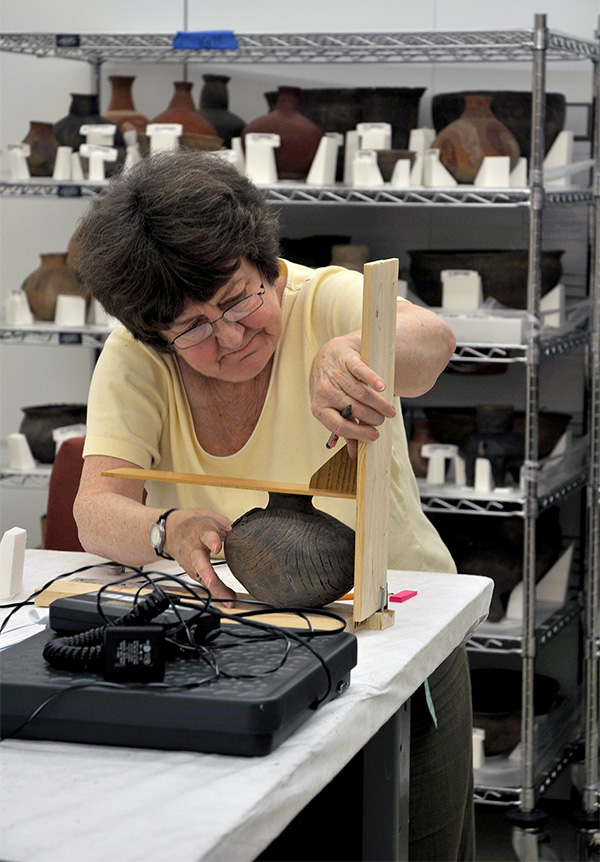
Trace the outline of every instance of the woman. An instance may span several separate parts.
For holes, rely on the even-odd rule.
[[[385,393],[383,381],[359,359],[363,276],[334,266],[314,270],[278,259],[278,225],[258,189],[216,155],[180,152],[149,158],[113,183],[106,196],[96,201],[78,227],[75,239],[82,278],[93,296],[124,325],[110,335],[97,365],[90,390],[84,470],[74,512],[85,549],[128,565],[154,562],[157,554],[174,559],[217,598],[231,600],[235,594],[218,579],[209,559],[219,553],[233,519],[265,501],[265,494],[200,486],[148,483],[146,502],[141,481],[102,477],[103,470],[128,466],[305,483],[328,456],[325,444],[329,431],[344,437],[354,458],[359,440],[374,441],[383,421],[393,421],[392,483],[389,566],[396,569],[455,572],[451,557],[422,511],[410,464],[398,397],[418,396],[432,387],[454,350],[454,336],[437,315],[404,301],[398,303],[394,393]],[[472,848],[472,793],[469,787],[470,716],[465,652],[457,650],[437,673],[441,686],[451,685],[453,699],[460,688],[459,722],[454,714],[448,722],[452,734],[462,733],[462,748],[449,741],[458,763],[450,767],[450,779],[460,781],[460,804],[452,782],[444,805],[440,805],[430,780],[418,789],[416,772],[411,824],[413,859],[469,858]],[[413,751],[428,772],[428,737],[434,730],[427,708],[415,709]],[[354,527],[355,504],[328,498],[320,507]],[[452,835],[444,835],[439,845],[427,835],[438,830],[440,816]],[[351,404],[351,417],[340,415]]]

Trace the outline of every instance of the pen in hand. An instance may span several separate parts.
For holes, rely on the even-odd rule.
[[[326,444],[326,448],[330,449],[334,447],[337,443],[339,439],[339,435],[332,433],[329,438]],[[352,405],[348,404],[341,412],[341,416],[344,418],[349,418],[351,414],[352,410]]]

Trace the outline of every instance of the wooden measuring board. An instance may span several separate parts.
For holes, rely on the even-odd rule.
[[[104,476],[163,482],[175,482],[262,491],[357,499],[354,590],[353,626],[381,629],[393,623],[394,612],[387,608],[387,565],[392,426],[389,421],[379,427],[380,437],[375,442],[359,444],[357,462],[350,460],[345,445],[311,477],[308,485],[231,477],[213,476],[129,468],[120,468],[103,472]],[[393,398],[398,261],[394,258],[365,264],[361,357],[386,383],[385,398]]]

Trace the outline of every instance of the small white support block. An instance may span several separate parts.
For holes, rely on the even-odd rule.
[[[410,187],[419,187],[423,186],[424,166],[425,157],[421,154],[417,153],[410,172]]]
[[[123,136],[126,146],[126,155],[123,170],[128,170],[134,165],[142,159],[137,137],[137,129],[130,129],[123,132]]]
[[[87,322],[92,325],[100,325],[110,327],[118,326],[118,320],[107,314],[101,303],[93,297],[88,309]]]
[[[412,129],[409,134],[409,138],[408,149],[415,152],[419,155],[424,156],[430,148],[436,136],[434,129],[423,127],[421,128]]]
[[[278,177],[274,150],[280,146],[280,136],[276,134],[260,133],[248,133],[244,140],[245,146],[246,176],[252,181],[259,184],[272,184],[277,183]]]
[[[451,461],[447,476],[447,481],[460,487],[463,487],[467,485],[466,471],[466,463],[464,458],[458,452]]]
[[[397,293],[398,297],[405,298],[405,300],[408,296],[408,282],[402,279],[398,279],[398,291]]]
[[[398,159],[394,166],[390,180],[390,187],[395,188],[408,188],[411,184],[411,163],[410,159]]]
[[[68,439],[85,436],[87,428],[85,424],[78,423],[53,429],[52,434],[53,440],[55,444],[55,454],[57,454],[63,442]]]
[[[343,136],[338,133],[325,133],[319,143],[317,150],[306,179],[307,185],[326,186],[333,185],[335,181],[338,153],[339,149],[343,142]]]
[[[7,299],[5,312],[7,324],[15,326],[33,324],[33,316],[25,292],[21,290],[12,290]]]
[[[355,127],[358,134],[358,141],[359,149],[371,149],[378,150],[391,148],[392,134],[392,127],[390,123],[382,122],[367,122],[360,123]]]
[[[484,188],[506,188],[510,187],[510,160],[509,156],[486,156],[483,160],[474,180],[474,186]]]
[[[484,744],[486,736],[486,731],[482,728],[473,727],[472,730],[473,752],[473,769],[479,769],[483,767],[485,763]]]
[[[87,125],[82,125],[78,132],[86,138],[86,143],[99,146],[112,147],[114,141],[114,137],[117,127],[112,124],[91,124]]]
[[[236,156],[236,160],[235,164],[240,173],[245,174],[245,155],[241,137],[233,137],[231,143],[231,148]]]
[[[550,327],[560,327],[564,325],[565,319],[565,303],[566,301],[564,285],[559,283],[540,299],[540,310],[544,325]]]
[[[71,157],[73,151],[71,147],[65,146],[59,146],[56,154],[52,177],[56,181],[71,181],[72,168]]]
[[[517,164],[510,174],[510,186],[514,188],[522,188],[528,186],[528,160],[524,157],[520,157]]]
[[[377,160],[377,155],[375,150],[360,150],[359,148],[353,161],[353,181],[352,185],[355,187],[368,187],[370,188],[384,186],[384,181]]]
[[[491,462],[487,458],[479,457],[475,459],[474,491],[485,493],[493,491],[495,487],[492,470]]]
[[[115,162],[117,158],[117,151],[115,148],[101,145],[87,143],[80,146],[79,151],[80,155],[88,158],[89,162],[88,173],[88,179],[91,181],[104,181],[105,177],[105,173],[104,166],[105,162]]]
[[[10,176],[12,180],[25,180],[30,179],[29,167],[27,162],[27,158],[31,153],[31,147],[27,144],[20,143],[18,144],[11,144],[7,146],[5,151],[8,155],[9,163]]]
[[[423,169],[423,185],[428,188],[448,188],[457,186],[457,182],[440,161],[440,151],[435,148],[427,151],[424,158]]]
[[[0,599],[10,599],[21,591],[22,585],[27,533],[23,528],[15,527],[5,532],[0,542]]]
[[[35,462],[25,435],[19,432],[15,432],[7,435],[7,441],[9,453],[9,463],[10,469],[27,471],[35,468]]]
[[[458,446],[451,444],[444,444],[426,443],[421,448],[420,453],[423,458],[428,459],[427,474],[426,480],[429,484],[440,485],[446,483],[446,471],[447,461],[453,461],[458,454]]]
[[[442,308],[448,310],[475,311],[481,306],[483,299],[482,285],[480,275],[477,271],[469,270],[441,270],[442,292]]]
[[[163,124],[160,123],[156,124],[149,124],[146,128],[146,133],[150,139],[150,154],[152,155],[158,152],[165,151],[173,151],[179,149],[179,138],[181,137],[183,130],[182,124]]]
[[[345,137],[344,160],[343,183],[348,186],[353,186],[353,163],[359,149],[358,142],[358,133],[355,129],[346,133]]]
[[[84,175],[80,157],[78,152],[73,152],[71,156],[71,181],[84,181]]]
[[[54,322],[57,326],[80,327],[85,325],[86,313],[86,301],[83,296],[75,295],[59,294],[56,299],[56,306],[54,318]]]
[[[553,143],[544,160],[544,170],[546,185],[550,184],[555,187],[563,187],[569,185],[568,175],[556,176],[557,172],[553,169],[559,169],[571,165],[573,161],[574,135],[573,131],[563,130],[558,135]]]
[[[536,585],[535,592],[536,601],[552,603],[561,606],[565,604],[574,548],[572,543],[540,580]],[[521,620],[523,615],[523,582],[521,581],[513,589],[510,594],[506,611],[506,618],[512,620]]]

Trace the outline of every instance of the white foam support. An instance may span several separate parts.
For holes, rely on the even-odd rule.
[[[384,180],[377,162],[377,155],[375,150],[358,150],[353,161],[353,187],[379,187],[384,185]]]
[[[473,270],[442,270],[440,275],[442,284],[442,308],[447,310],[476,311],[481,306],[483,299],[482,285],[480,274]]]
[[[71,326],[80,327],[85,325],[86,319],[86,301],[83,296],[75,295],[59,294],[56,299],[56,306],[54,318],[54,323],[58,326]]]
[[[474,180],[475,187],[490,188],[506,188],[510,187],[510,160],[509,156],[486,156],[483,160],[477,173]]]
[[[9,453],[9,465],[12,470],[32,470],[35,466],[35,462],[25,435],[19,432],[15,432],[7,435],[7,441]]]
[[[390,123],[382,122],[367,122],[360,123],[355,127],[358,133],[359,145],[359,149],[373,149],[378,150],[391,148],[392,136],[392,127]]]
[[[15,326],[33,324],[33,315],[30,308],[26,294],[23,290],[12,290],[7,299],[5,311],[7,324]]]
[[[84,175],[80,157],[78,152],[73,152],[71,156],[71,181],[84,181]]]
[[[334,185],[335,181],[338,153],[339,149],[343,142],[343,136],[338,133],[325,133],[319,143],[317,150],[306,179],[307,185],[324,186]]]
[[[349,130],[345,136],[344,159],[343,183],[348,186],[353,186],[353,163],[359,148],[358,143],[358,132],[355,130]]]
[[[426,443],[421,448],[420,453],[423,458],[428,459],[427,472],[427,482],[431,484],[438,485],[445,484],[446,480],[446,469],[448,461],[453,461],[458,453],[458,446],[451,444]]]
[[[80,155],[88,158],[89,162],[88,173],[88,179],[92,181],[103,181],[105,178],[105,172],[104,168],[105,162],[115,162],[117,158],[117,150],[112,147],[96,144],[87,143],[80,146],[79,151]]]
[[[423,127],[421,128],[412,129],[409,134],[409,138],[408,149],[415,152],[418,155],[424,156],[431,147],[436,135],[434,129]]]
[[[183,125],[178,123],[168,124],[159,123],[146,125],[146,133],[150,139],[150,155],[164,151],[173,151],[179,149],[179,139],[183,132]]]
[[[58,146],[52,176],[55,181],[70,181],[72,172],[72,162],[71,158],[73,150],[68,146]]]
[[[560,175],[561,172],[553,169],[565,168],[573,162],[574,138],[573,131],[563,130],[557,136],[546,156],[544,160],[544,172],[546,184],[550,184],[555,187],[562,187],[567,186],[569,182],[567,174]]]
[[[427,151],[424,157],[423,168],[423,186],[430,188],[448,188],[458,186],[457,182],[447,170],[440,160],[440,151],[435,148]]]
[[[510,174],[510,186],[516,188],[522,188],[527,186],[528,182],[528,160],[524,157],[520,157],[517,164]]]
[[[264,133],[248,133],[244,140],[245,144],[246,176],[255,183],[268,185],[276,183],[278,178],[275,155],[274,150],[280,146],[280,135]]]
[[[30,178],[29,165],[28,167],[27,158],[31,153],[31,149],[28,144],[20,143],[18,144],[12,144],[7,146],[5,152],[8,154],[10,175],[12,180],[24,180]]]
[[[559,283],[540,299],[540,310],[544,325],[550,327],[560,327],[564,325],[565,319],[565,308],[566,298],[564,285]]]
[[[394,166],[390,180],[390,186],[393,188],[405,188],[411,186],[411,163],[410,159],[398,159]]]
[[[475,461],[474,490],[480,492],[485,493],[495,490],[495,485],[492,470],[491,462],[487,459],[479,456]]]
[[[114,124],[89,124],[80,126],[79,133],[85,137],[87,144],[110,147],[113,145],[115,133],[117,128]]]
[[[13,527],[5,532],[0,541],[0,599],[9,599],[21,592],[22,584],[27,532],[23,528]]]

